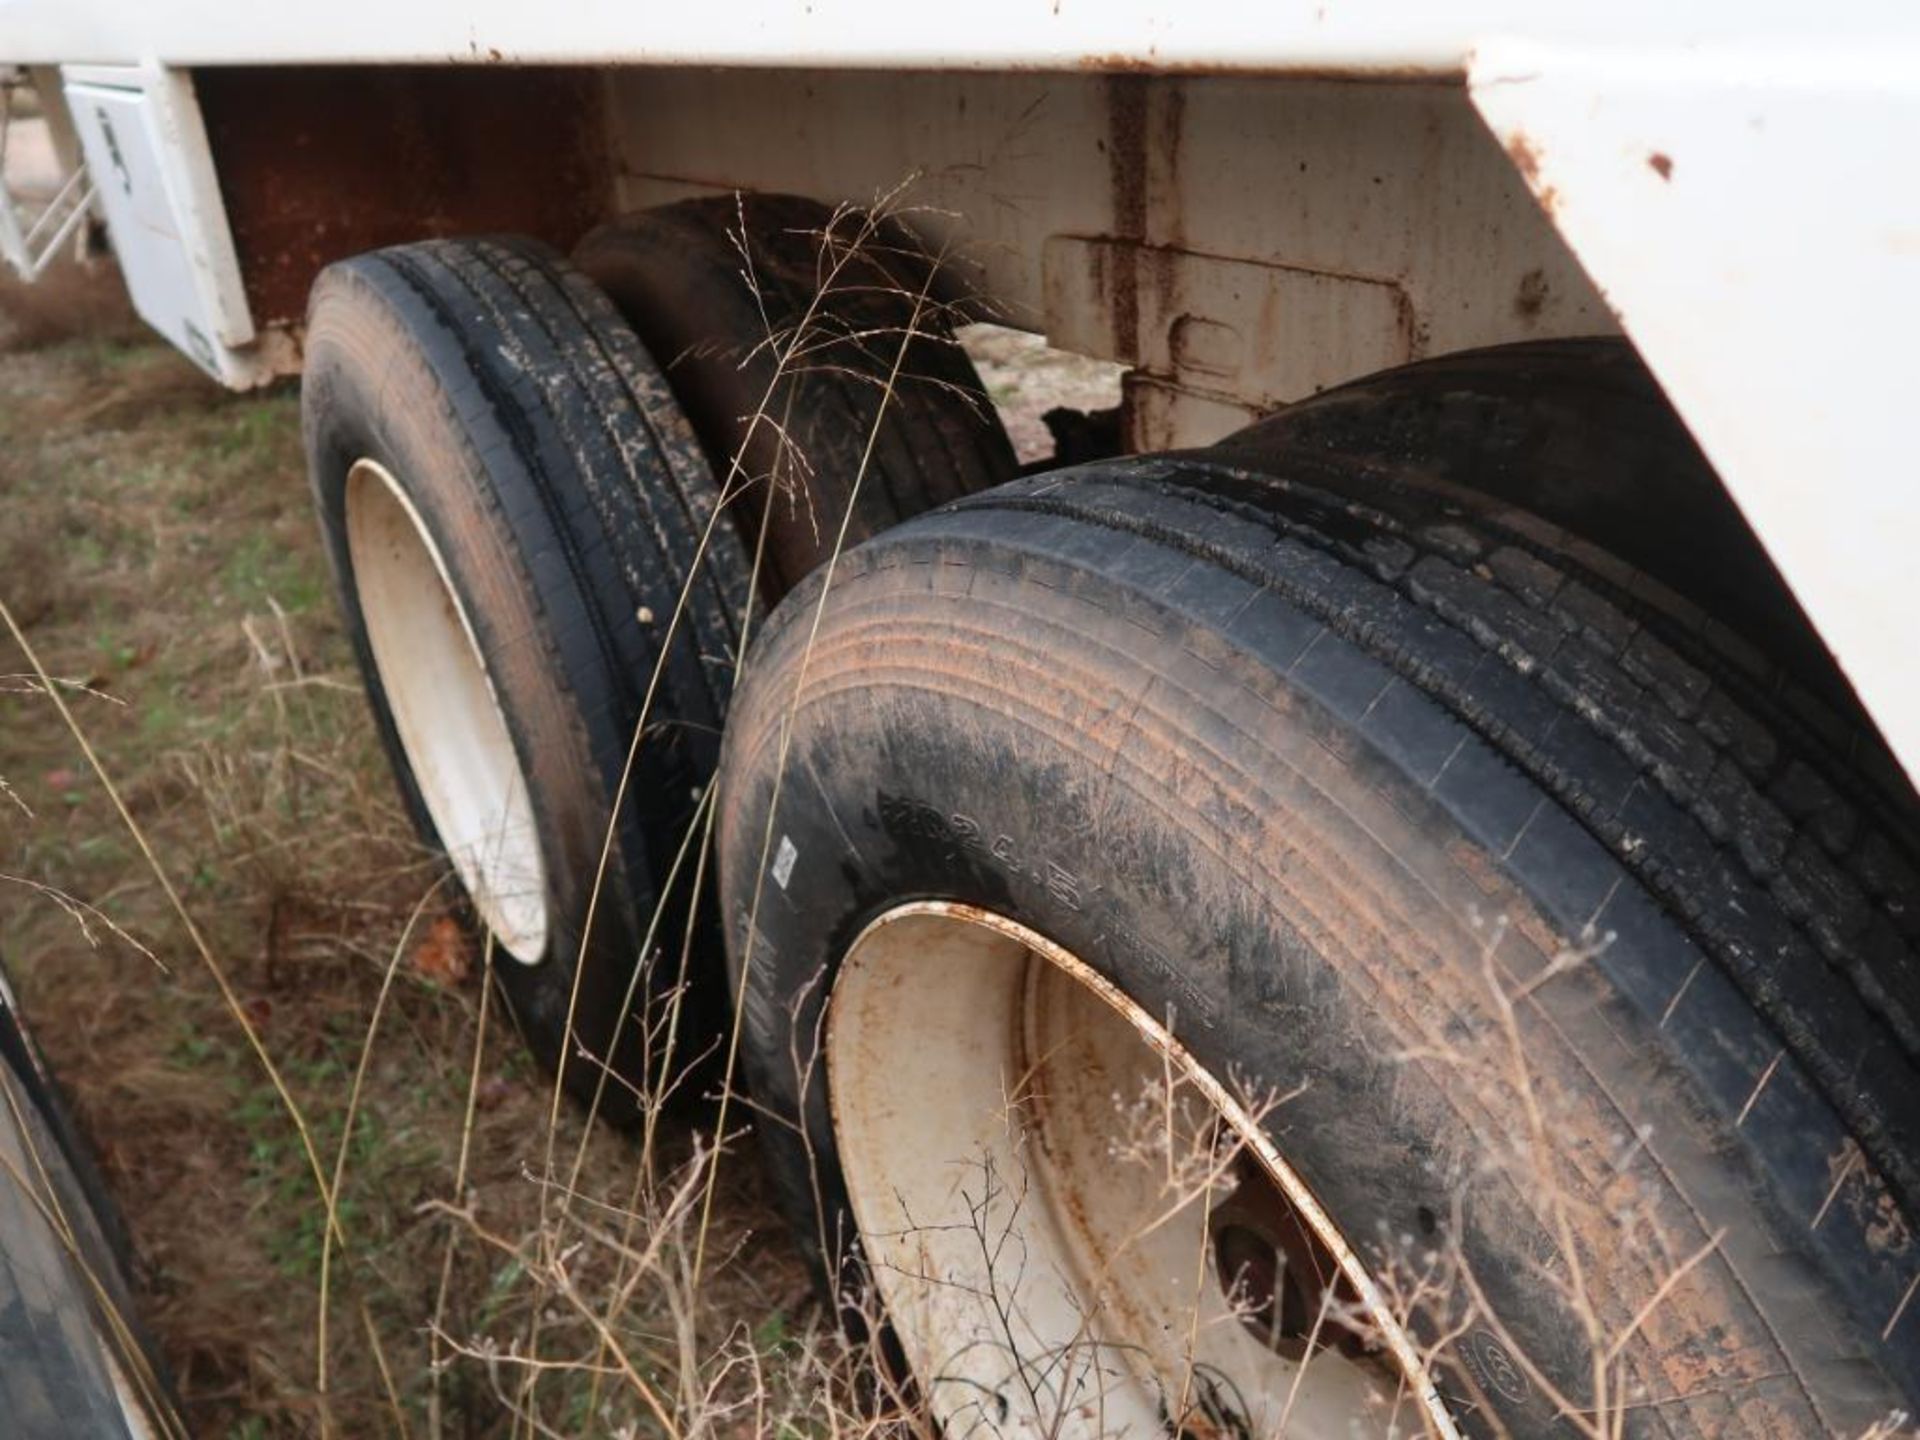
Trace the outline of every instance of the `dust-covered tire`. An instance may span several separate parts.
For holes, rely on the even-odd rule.
[[[471,904],[501,941],[495,971],[534,1051],[614,1116],[631,1110],[629,1086],[604,1084],[601,1060],[631,1082],[658,1056],[641,1032],[662,1018],[637,1012],[678,992],[692,856],[672,897],[662,900],[717,753],[748,590],[747,560],[729,526],[716,522],[717,490],[656,366],[602,294],[542,245],[514,238],[403,245],[329,266],[316,283],[309,311],[302,407],[310,473],[350,638],[407,807],[425,838],[453,852]],[[528,836],[513,872],[533,895],[506,897],[505,834],[492,851],[465,837],[480,780],[508,796],[495,808]],[[446,702],[435,665],[472,692],[465,707]],[[402,639],[382,642],[382,623]]]
[[[9,980],[0,970],[0,1183],[0,1354],[0,1407],[10,1436],[36,1440],[82,1435],[109,1440],[173,1440],[186,1434],[171,1376],[133,1301],[134,1258],[126,1227],[85,1138],[73,1121],[60,1086],[21,1018]]]
[[[908,900],[954,900],[995,911],[1082,958],[1170,1028],[1207,1069],[1291,1097],[1269,1120],[1270,1137],[1369,1261],[1388,1270],[1435,1252],[1454,1258],[1446,1301],[1415,1328],[1443,1341],[1437,1377],[1465,1434],[1576,1435],[1548,1391],[1592,1405],[1595,1347],[1609,1354],[1620,1434],[1666,1436],[1849,1436],[1920,1399],[1914,1173],[1920,1098],[1911,1043],[1915,882],[1911,793],[1860,745],[1835,748],[1714,650],[1729,634],[1617,562],[1549,527],[1353,476],[1339,488],[1254,469],[1234,449],[1109,463],[1019,481],[893,531],[845,558],[823,605],[816,581],[788,599],[756,648],[727,736],[719,845],[728,940],[742,993],[742,1053],[757,1102],[783,1121],[762,1128],[782,1200],[840,1295],[858,1284],[857,1245],[818,1041],[841,956],[874,917]],[[1406,434],[1394,448],[1351,459],[1385,477],[1429,463]]]
[[[762,594],[775,601],[832,552],[845,517],[847,544],[856,543],[926,509],[1004,481],[1018,471],[1012,447],[973,366],[951,335],[943,275],[902,224],[792,196],[745,195],[692,199],[634,214],[590,232],[574,251],[573,261],[608,294],[663,366],[716,472],[742,495],[728,507],[763,556]]]

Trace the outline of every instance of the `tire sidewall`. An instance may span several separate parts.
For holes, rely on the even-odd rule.
[[[950,333],[952,299],[938,285],[942,270],[897,221],[862,219],[795,196],[751,196],[729,201],[688,201],[641,213],[591,232],[574,252],[574,263],[605,292],[662,364],[714,470],[731,488],[765,485],[733,505],[749,544],[763,549],[762,579],[776,600],[829,558],[844,519],[847,544],[856,543],[938,504],[1012,477],[1018,462],[975,367]],[[804,358],[782,360],[780,352],[801,325],[810,327]],[[864,248],[843,249],[872,222],[877,227]],[[920,332],[902,355],[893,354],[910,326]],[[741,231],[751,238],[750,260],[742,261]]]
[[[516,537],[538,535],[545,521],[538,513],[515,513],[513,488],[496,485],[479,455],[488,417],[471,413],[478,395],[452,396],[422,347],[433,322],[396,313],[387,299],[348,271],[321,282],[352,297],[309,336],[303,391],[303,419],[312,487],[347,632],[361,673],[376,726],[410,818],[423,839],[440,849],[438,836],[392,717],[359,602],[346,523],[348,472],[362,457],[380,463],[402,488],[435,547],[477,641],[527,787],[542,852],[551,930],[539,963],[525,964],[496,949],[492,964],[521,1028],[550,1065],[561,1066],[569,1056],[568,1021],[596,1053],[626,1038],[619,1017],[637,941],[634,911],[625,880],[630,835],[620,835],[607,858],[594,911],[592,945],[586,948],[573,917],[586,914],[601,855],[581,852],[573,836],[604,834],[609,807],[588,737],[568,702],[572,692],[557,661]],[[625,1105],[609,1085],[605,1102],[617,1114]],[[470,903],[461,895],[463,915],[477,926]]]
[[[1251,889],[1232,858],[1238,844],[1227,818],[1158,809],[979,702],[892,690],[879,681],[800,706],[781,774],[781,716],[751,699],[737,709],[723,774],[722,872],[730,955],[749,958],[739,987],[748,1082],[759,1103],[788,1122],[761,1126],[773,1181],[789,1214],[809,1217],[798,1238],[823,1275],[836,1274],[842,1313],[858,1326],[865,1281],[833,1135],[830,1073],[817,1058],[835,973],[854,940],[880,914],[910,901],[941,900],[982,907],[1033,930],[1087,962],[1170,1029],[1201,1065],[1254,1102],[1303,1088],[1272,1112],[1268,1132],[1369,1261],[1379,1246],[1422,1249],[1423,1217],[1447,1217],[1457,1177],[1430,1133],[1443,1103],[1405,1095],[1401,1052],[1302,933]],[[1552,1249],[1521,1197],[1480,1192],[1461,1245],[1510,1336],[1551,1373],[1580,1373],[1586,1344],[1571,1317],[1543,1297],[1526,1252]],[[1385,863],[1426,869],[1416,887],[1445,872],[1448,829],[1433,815],[1409,824],[1390,770],[1354,753],[1308,699],[1294,696],[1290,719],[1308,745],[1325,746],[1332,779],[1378,833],[1400,824],[1403,844]],[[1477,1414],[1468,1433],[1556,1434],[1554,1409],[1510,1354],[1510,1339],[1482,1326],[1461,1339],[1441,1388]],[[806,586],[772,651],[803,640],[815,593]],[[1128,702],[1122,685],[1110,697],[1118,714]],[[763,649],[755,663],[787,668]],[[846,562],[857,574],[871,550]]]
[[[724,229],[714,230],[678,206],[593,231],[575,252],[572,260],[607,296],[665,368],[678,401],[702,444],[714,473],[730,491],[750,482],[766,484],[768,494],[747,493],[731,507],[750,544],[765,544],[763,582],[782,595],[823,559],[822,537],[834,533],[838,515],[804,513],[813,503],[814,475],[824,485],[856,472],[865,429],[856,422],[819,424],[818,419],[838,420],[838,378],[826,371],[783,372],[768,333],[796,323],[785,268],[756,252],[755,278],[765,297],[757,302]],[[796,468],[794,447],[805,449],[807,465]]]

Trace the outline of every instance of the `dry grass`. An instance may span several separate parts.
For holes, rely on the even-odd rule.
[[[340,1151],[353,1075],[368,1058],[338,1195],[340,1244],[329,1298],[331,1428],[344,1435],[411,1432],[484,1437],[513,1430],[492,1393],[501,1362],[471,1358],[522,1333],[542,1280],[517,1253],[542,1208],[527,1138],[546,1129],[550,1097],[495,1007],[483,1031],[482,959],[443,918],[439,866],[414,843],[397,805],[334,614],[306,491],[294,393],[225,396],[161,343],[129,328],[112,269],[61,274],[48,298],[0,290],[0,505],[0,595],[100,757],[301,1109],[328,1172]],[[311,1435],[320,1422],[315,1345],[323,1213],[302,1144],[208,969],[79,747],[11,643],[0,699],[0,947],[18,976],[24,1005],[98,1145],[135,1237],[142,1307],[177,1375],[186,1415],[200,1435]],[[805,1280],[742,1164],[716,1190],[718,1258],[702,1300],[701,1326],[804,1330]],[[632,1147],[603,1134],[582,1164],[581,1193],[621,1206],[631,1194]],[[673,1329],[664,1297],[639,1296],[623,1323]],[[667,1170],[692,1156],[685,1126],[662,1132],[657,1150]],[[436,1313],[450,1359],[437,1376],[426,1362]],[[583,1402],[559,1384],[545,1387],[551,1414]],[[572,1155],[582,1121],[563,1109],[560,1143]],[[369,1027],[390,966],[394,977],[369,1048]],[[45,317],[77,315],[79,333],[60,336]],[[87,316],[119,314],[99,332]]]

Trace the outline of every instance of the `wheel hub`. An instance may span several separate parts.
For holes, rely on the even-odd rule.
[[[1233,1158],[1234,1186],[1230,1195],[1213,1205],[1209,1225],[1214,1238],[1214,1272],[1245,1329],[1263,1346],[1297,1361],[1317,1350],[1333,1349],[1354,1359],[1377,1355],[1378,1347],[1348,1321],[1361,1313],[1361,1299],[1341,1274],[1338,1260],[1252,1158],[1241,1152]]]
[[[836,979],[827,1015],[828,1080],[841,1165],[874,1288],[937,1420],[952,1432],[985,1420],[999,1436],[1097,1437],[1374,1436],[1454,1432],[1410,1342],[1353,1253],[1251,1114],[1159,1024],[1087,964],[1015,923],[971,907],[920,901],[887,914],[853,944]]]

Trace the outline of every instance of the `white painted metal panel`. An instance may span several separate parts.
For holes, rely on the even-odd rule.
[[[1912,776],[1920,776],[1920,686],[1915,597],[1920,564],[1920,453],[1913,436],[1920,298],[1920,42],[1858,49],[1829,41],[1788,50],[1754,44],[1705,50],[1566,50],[1517,45],[1489,46],[1472,68],[1472,95],[1656,373]]]
[[[662,70],[616,72],[608,84],[623,207],[637,209],[713,189],[783,190],[866,203],[886,194],[921,232],[956,249],[1007,322],[1044,330],[1061,346],[1126,363],[1239,407],[1189,410],[1204,423],[1136,437],[1188,444],[1216,438],[1222,422],[1408,358],[1506,341],[1611,332],[1605,305],[1457,84],[1428,81],[1383,85],[1239,77],[902,74]],[[1230,339],[1200,322],[1233,328],[1241,347],[1230,361],[1219,350]]]
[[[1902,0],[1864,0],[1818,8],[1793,0],[1685,5],[1666,0],[1486,0],[1442,5],[1416,0],[979,0],[949,7],[884,0],[739,0],[688,5],[667,0],[404,0],[337,0],[330,4],[234,4],[224,0],[0,0],[0,60],[50,62],[158,60],[175,65],[329,61],[660,63],[965,68],[1326,70],[1458,74],[1474,47],[1493,36],[1518,35],[1558,44],[1602,43],[1625,36],[1662,37],[1682,45],[1753,36],[1833,37],[1910,30],[1914,10]]]
[[[70,67],[63,72],[66,99],[133,303],[143,318],[210,373],[228,385],[247,385],[264,378],[258,357],[247,348],[256,340],[189,77],[154,67]]]

